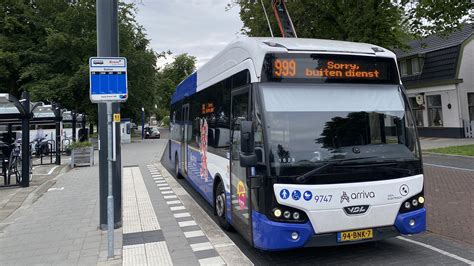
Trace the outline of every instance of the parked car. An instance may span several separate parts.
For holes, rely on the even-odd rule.
[[[147,127],[149,128],[145,128],[145,138],[158,138],[158,140],[161,136],[160,132],[157,127]]]

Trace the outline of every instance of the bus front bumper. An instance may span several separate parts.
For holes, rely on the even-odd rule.
[[[305,223],[286,223],[271,221],[264,215],[254,211],[252,214],[253,232],[253,243],[256,248],[264,250],[272,251],[293,249],[307,247],[316,247],[342,245],[367,242],[380,240],[397,236],[401,234],[413,234],[420,233],[426,230],[426,209],[424,208],[418,210],[398,215],[393,226],[388,226],[373,228],[373,239],[350,242],[337,242],[337,232],[329,233],[315,234],[312,226],[309,221]],[[415,225],[410,225],[411,220],[415,220]],[[294,240],[295,233],[299,236]]]

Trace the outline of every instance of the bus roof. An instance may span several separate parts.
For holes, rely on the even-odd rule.
[[[387,49],[371,44],[341,41],[318,39],[292,38],[239,37],[227,45],[225,48],[199,69],[180,83],[172,97],[171,102],[176,102],[239,72],[246,69],[250,70],[251,82],[259,82],[261,77],[261,72],[264,58],[267,53],[272,53],[276,52],[283,53],[311,53],[334,54],[347,54],[369,56],[387,57],[396,59],[395,54]]]

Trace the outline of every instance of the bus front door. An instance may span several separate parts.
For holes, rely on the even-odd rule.
[[[189,116],[189,104],[185,104],[182,108],[182,115],[181,120],[183,124],[182,131],[182,135],[181,156],[182,159],[181,162],[181,167],[183,175],[187,175],[188,161],[188,145],[189,137],[188,135],[190,134],[189,129],[189,123],[190,125]]]
[[[248,240],[252,243],[251,226],[251,194],[249,189],[247,186],[247,169],[240,166],[239,157],[241,149],[241,138],[240,129],[241,121],[248,120],[250,119],[250,104],[249,89],[247,88],[232,91],[232,112],[231,127],[232,133],[231,137],[232,141],[231,148],[231,173],[230,177],[231,207],[232,223],[234,228],[238,231]]]

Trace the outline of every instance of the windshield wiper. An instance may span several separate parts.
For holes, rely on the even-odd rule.
[[[372,157],[353,158],[341,159],[337,159],[324,161],[322,165],[314,169],[313,169],[306,173],[296,178],[296,181],[300,183],[305,183],[309,177],[313,176],[313,175],[318,173],[327,168],[328,166],[339,165],[343,164],[347,162],[362,161],[369,159],[378,158],[375,156],[370,156]]]

